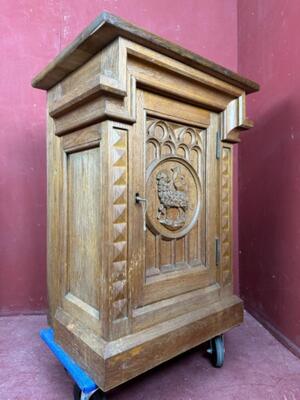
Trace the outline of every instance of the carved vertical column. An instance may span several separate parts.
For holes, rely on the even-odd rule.
[[[231,212],[232,204],[232,154],[231,147],[224,146],[222,147],[221,168],[221,204],[220,208],[221,226],[221,251],[222,285],[223,287],[231,284],[232,278],[232,210]]]
[[[111,317],[112,321],[121,319],[127,316],[127,132],[123,130],[113,129],[112,134],[112,180],[113,184],[112,193],[113,221],[113,250],[111,278],[111,299],[112,303],[111,312]]]
[[[106,240],[103,246],[104,250],[105,263],[104,268],[106,270],[104,274],[105,289],[102,301],[104,305],[103,325],[103,336],[109,340],[115,339],[127,333],[128,323],[128,232],[128,143],[127,139],[128,131],[121,124],[110,122],[106,122],[102,125],[105,127],[105,143],[103,156],[107,166],[107,173],[105,178],[105,183],[102,187],[106,200],[103,208],[105,215],[105,225],[104,227]]]

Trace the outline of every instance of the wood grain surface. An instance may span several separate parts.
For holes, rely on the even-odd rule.
[[[104,13],[34,80],[33,86],[48,89],[48,251],[47,271],[49,304],[49,323],[54,327],[56,339],[93,378],[100,388],[108,390],[161,363],[224,332],[243,321],[242,301],[233,295],[232,252],[232,224],[233,190],[232,177],[233,145],[240,141],[241,133],[253,125],[246,115],[246,93],[257,90],[258,85],[108,14]]]
[[[103,12],[63,51],[42,71],[33,79],[32,83],[34,87],[44,89],[49,89],[64,78],[71,72],[75,70],[86,62],[112,41],[119,36],[126,38],[147,47],[180,61],[195,68],[209,73],[225,81],[233,84],[244,89],[247,93],[256,92],[259,88],[258,84],[241,76],[234,72],[227,69],[158,36],[144,30],[114,15],[107,12]]]

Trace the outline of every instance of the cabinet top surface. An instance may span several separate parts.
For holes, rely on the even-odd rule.
[[[243,89],[247,93],[251,93],[259,90],[259,85],[255,82],[248,79],[228,69],[179,46],[154,34],[146,31],[114,15],[107,12],[103,12],[68,46],[33,79],[32,83],[32,87],[48,90],[90,59],[108,44],[118,37],[122,37],[137,43],[182,62],[185,64],[214,76]]]

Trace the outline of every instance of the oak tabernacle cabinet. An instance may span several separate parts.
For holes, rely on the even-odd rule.
[[[102,13],[77,39],[51,62],[33,81],[33,86],[48,91],[48,268],[49,322],[54,329],[57,342],[88,372],[102,390],[106,391],[183,352],[223,333],[242,322],[243,308],[241,300],[233,294],[232,273],[232,145],[239,141],[239,132],[252,126],[245,113],[245,95],[258,90],[258,85],[224,68],[107,13]]]

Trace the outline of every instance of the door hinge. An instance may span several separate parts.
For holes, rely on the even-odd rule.
[[[221,135],[219,129],[216,133],[216,159],[220,159],[221,155]]]
[[[221,250],[220,247],[220,240],[221,239],[217,238],[215,240],[215,256],[216,266],[219,266],[220,264],[220,255],[221,257],[220,250]]]

